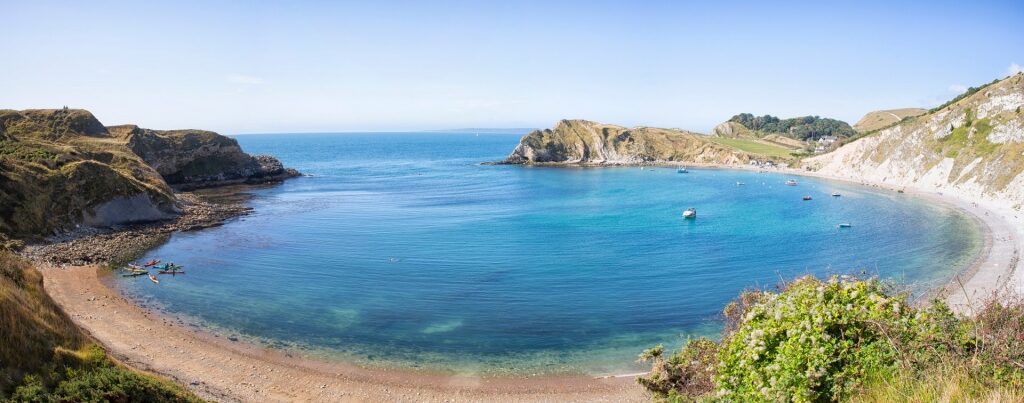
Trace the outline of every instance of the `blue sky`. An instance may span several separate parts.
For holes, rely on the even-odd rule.
[[[548,127],[561,118],[584,118],[629,126],[644,125],[706,130],[739,111],[784,117],[814,114],[853,121],[873,109],[937,105],[967,87],[1003,77],[1024,62],[1024,1],[922,2],[743,2],[612,2],[590,1],[497,2],[387,1],[350,2],[188,2],[64,2],[3,0],[4,22],[0,29],[0,107],[17,109],[68,106],[90,109],[106,124],[134,123],[153,128],[204,128],[230,133],[433,129],[467,127]]]

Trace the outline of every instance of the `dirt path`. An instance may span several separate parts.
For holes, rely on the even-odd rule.
[[[133,304],[103,283],[95,266],[72,266],[64,268],[41,267],[46,290],[74,321],[102,344],[112,356],[132,367],[164,376],[184,385],[203,398],[220,401],[424,401],[453,402],[457,401],[550,402],[636,402],[648,400],[632,377],[597,379],[586,377],[545,377],[529,378],[456,376],[403,371],[370,370],[348,365],[295,358],[280,352],[231,341],[193,330],[183,324],[145,310]]]

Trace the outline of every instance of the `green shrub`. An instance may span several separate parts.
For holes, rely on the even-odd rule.
[[[640,358],[654,363],[650,374],[637,380],[656,400],[791,401],[839,401],[861,396],[890,397],[905,390],[908,401],[929,401],[915,398],[931,395],[944,378],[957,385],[941,390],[943,396],[1010,399],[1024,395],[1024,303],[994,299],[971,318],[959,318],[939,299],[921,308],[908,304],[908,296],[879,281],[834,277],[825,282],[809,276],[787,284],[781,292],[746,292],[725,308],[722,342],[718,343],[705,339],[694,340],[667,359],[661,346],[645,351]]]
[[[781,294],[762,292],[760,302],[747,310],[737,331],[725,340],[719,355],[720,365],[716,378],[719,396],[737,400],[761,400],[815,401],[838,399],[860,384],[866,374],[891,371],[898,356],[894,339],[916,338],[922,330],[920,314],[908,308],[904,296],[890,297],[878,281],[822,281],[806,276],[793,283]]]
[[[678,401],[685,400],[691,396],[700,396],[712,391],[715,387],[714,378],[718,346],[717,342],[704,338],[689,340],[681,351],[665,359],[663,346],[660,345],[644,351],[640,356],[640,360],[653,362],[652,371],[646,376],[638,378],[638,382],[649,391],[670,401]]]

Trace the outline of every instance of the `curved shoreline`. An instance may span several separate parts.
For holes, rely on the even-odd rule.
[[[132,367],[169,378],[207,399],[277,401],[307,400],[324,401],[363,401],[396,400],[443,401],[451,399],[533,401],[642,401],[647,397],[633,379],[640,374],[629,374],[599,378],[550,375],[532,377],[452,375],[411,370],[368,369],[351,364],[293,357],[289,353],[242,342],[233,342],[135,304],[103,281],[95,266],[73,266],[66,268],[42,267],[46,290],[77,324],[105,346],[111,356]],[[985,243],[976,260],[967,268],[955,275],[946,288],[947,299],[954,310],[967,314],[986,296],[1013,286],[1019,289],[1021,271],[1016,269],[1019,264],[1020,237],[1014,235],[1022,228],[1019,221],[1014,224],[1002,214],[969,200],[915,189],[907,194],[951,207],[966,213],[980,225]],[[894,186],[789,169],[760,169],[742,166],[688,165],[701,168],[766,171],[781,174],[813,177],[893,190]]]
[[[968,266],[955,274],[942,291],[946,301],[952,310],[960,314],[969,316],[990,301],[1011,299],[1020,294],[1024,280],[1022,276],[1020,252],[1024,246],[1024,238],[1020,234],[1024,226],[1019,214],[1013,209],[985,199],[971,200],[959,194],[922,189],[914,186],[902,186],[821,174],[809,171],[786,169],[779,172],[795,175],[826,179],[903,192],[907,195],[921,198],[931,203],[942,204],[953,208],[972,218],[980,225],[984,244],[978,257]]]
[[[70,266],[65,268],[41,267],[47,292],[79,326],[105,347],[112,357],[134,368],[169,378],[207,399],[226,401],[435,401],[462,400],[627,402],[647,400],[633,376],[596,378],[584,376],[490,377],[437,374],[400,370],[365,369],[354,365],[293,357],[287,353],[214,336],[140,307],[103,283],[97,266]]]

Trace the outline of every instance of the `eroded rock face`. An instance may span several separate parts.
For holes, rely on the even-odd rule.
[[[299,175],[296,171],[284,168],[280,161],[270,156],[262,156],[254,157],[242,151],[236,140],[213,132],[200,130],[172,130],[166,131],[145,129],[132,125],[108,128],[114,135],[125,140],[128,147],[162,175],[168,184],[180,189],[187,189],[237,183],[254,183],[281,179]]]
[[[841,177],[866,180],[898,186],[912,186],[924,189],[960,194],[975,201],[985,199],[1016,207],[1024,205],[1024,104],[1024,74],[1017,74],[983,88],[979,91],[939,110],[911,118],[843,146],[831,153],[807,159],[803,163],[806,168]]]
[[[179,210],[175,208],[169,209],[161,209],[158,204],[153,201],[149,195],[142,193],[131,196],[120,196],[108,201],[83,210],[81,222],[85,225],[95,227],[107,227],[132,223],[156,221],[168,219],[175,217]]]
[[[537,130],[524,136],[510,155],[501,163],[516,164],[572,164],[595,165],[618,165],[679,162],[728,164],[745,163],[750,160],[751,156],[709,141],[699,134],[678,130],[642,127],[629,129],[623,127],[582,120],[562,120],[553,129]]]

